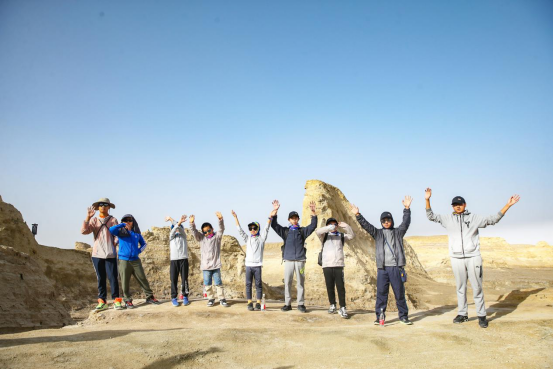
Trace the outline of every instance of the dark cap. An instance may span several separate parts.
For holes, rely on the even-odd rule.
[[[464,198],[460,196],[453,197],[451,205],[464,204],[466,204],[466,202]]]
[[[330,218],[326,221],[326,225],[328,225],[332,222],[334,222],[338,223],[336,219],[334,218]]]
[[[293,211],[289,213],[288,219],[293,218],[291,217],[297,216],[299,219],[299,214],[295,211]]]
[[[381,215],[380,220],[382,221],[384,219],[388,218],[393,220],[392,214],[389,212],[383,212]]]

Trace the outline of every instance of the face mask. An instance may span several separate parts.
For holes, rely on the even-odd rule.
[[[209,239],[212,239],[210,238],[214,237],[215,234],[213,233],[210,234],[205,236]]]

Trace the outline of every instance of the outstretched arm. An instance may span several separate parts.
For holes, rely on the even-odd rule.
[[[222,216],[221,212],[216,212],[216,217],[217,215],[219,225],[219,229],[217,233],[220,237],[222,237],[225,229],[224,224],[223,216]]]
[[[359,209],[358,207],[353,204],[351,204],[351,209],[352,213],[356,216],[356,219],[362,228],[366,231],[374,238],[375,238],[377,229],[371,224],[360,214]]]
[[[398,229],[405,234],[407,231],[409,227],[411,220],[411,215],[410,206],[412,202],[412,197],[410,196],[405,196],[405,198],[402,202],[405,208],[403,212],[403,218],[402,222],[399,226]]]
[[[96,231],[98,227],[96,227],[91,224],[90,225],[90,221],[94,216],[96,211],[93,206],[91,206],[87,208],[87,215],[81,229],[81,234],[86,235]]]
[[[502,208],[500,212],[504,215],[510,208],[520,200],[520,196],[516,194],[512,196],[511,196],[509,200],[506,205]]]
[[[315,202],[311,201],[309,205],[311,212],[311,224],[306,227],[302,229],[303,234],[304,238],[305,239],[311,235],[315,230],[317,226],[318,218],[316,214],[316,207]]]
[[[200,232],[197,229],[195,225],[195,216],[193,215],[191,215],[189,219],[189,222],[190,228],[193,234],[195,239],[199,242],[203,239],[204,235]]]
[[[480,228],[484,228],[489,225],[494,225],[500,221],[510,207],[517,203],[520,199],[520,195],[512,195],[506,205],[496,214],[486,217],[478,217],[478,223]]]
[[[431,188],[427,188],[425,191],[426,208],[426,212],[427,218],[431,221],[442,224],[442,219],[441,215],[434,214],[431,208],[430,203],[430,198],[432,194],[432,192]]]
[[[270,227],[271,226],[272,216],[270,215],[260,235],[262,240],[265,241],[267,239]],[[271,213],[272,215],[272,212]]]
[[[273,207],[271,214],[272,219],[271,220],[271,226],[276,233],[285,241],[286,241],[285,236],[286,238],[286,228],[278,224],[277,219],[277,214],[280,207],[280,204],[278,200],[274,200],[272,203]]]
[[[235,220],[237,228],[241,237],[243,238],[245,242],[248,242],[248,236],[241,227],[237,216],[235,212],[232,209],[231,212]]]

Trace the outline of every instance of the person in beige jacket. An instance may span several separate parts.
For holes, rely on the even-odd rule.
[[[115,209],[115,205],[110,202],[109,198],[101,198],[87,209],[87,215],[85,220],[82,225],[81,231],[82,235],[93,234],[94,240],[92,255],[92,262],[97,276],[98,286],[98,304],[95,309],[98,311],[107,309],[107,284],[106,278],[110,280],[111,295],[114,300],[114,307],[117,311],[123,309],[122,299],[119,296],[119,288],[117,262],[117,252],[116,247],[118,243],[117,237],[113,237],[109,231],[109,228],[118,224],[117,219],[109,214],[109,209]],[[99,211],[99,217],[94,217],[96,211]]]
[[[224,289],[221,277],[221,260],[220,256],[222,240],[224,231],[224,223],[222,214],[219,212],[215,212],[219,222],[219,230],[215,233],[211,224],[206,222],[201,225],[201,232],[197,230],[195,223],[195,216],[191,215],[189,219],[190,227],[196,240],[200,244],[201,260],[201,269],[203,273],[204,284],[208,298],[207,306],[210,307],[214,306],[215,300],[212,283],[214,282],[220,304],[224,307],[229,307],[226,301],[224,293]]]

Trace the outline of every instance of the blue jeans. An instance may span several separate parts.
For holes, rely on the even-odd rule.
[[[219,268],[214,270],[203,270],[203,274],[204,284],[206,286],[210,286],[212,285],[212,281],[214,282],[216,286],[222,286],[221,272]]]

